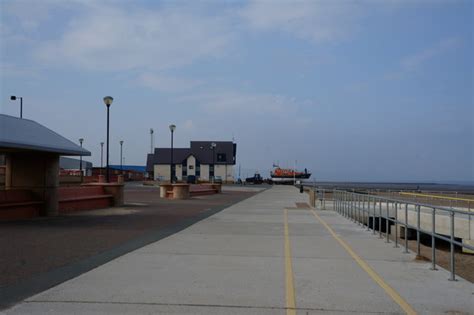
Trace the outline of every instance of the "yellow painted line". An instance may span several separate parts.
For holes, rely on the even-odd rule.
[[[438,199],[453,200],[466,201],[470,202],[474,202],[474,199],[459,198],[453,197],[442,196],[436,195],[425,194],[415,193],[401,192],[398,194],[403,195],[409,195],[416,196],[429,197]]]
[[[285,263],[286,285],[286,303],[287,315],[296,315],[296,309],[295,294],[293,272],[291,254],[291,249],[290,244],[288,222],[288,213],[287,209],[284,209],[284,230],[285,242],[284,240],[285,248]]]
[[[344,248],[352,257],[358,264],[379,286],[383,288],[386,293],[401,307],[406,314],[417,314],[415,310],[391,287],[359,256],[355,253],[349,245],[338,235],[335,232],[314,210],[310,210],[316,218]]]

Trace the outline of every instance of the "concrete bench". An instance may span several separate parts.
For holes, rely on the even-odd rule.
[[[221,184],[202,184],[198,185],[191,185],[190,190],[190,195],[192,196],[196,196],[207,195],[216,194],[221,192]]]
[[[188,184],[183,184],[179,183],[175,184],[167,183],[169,184],[161,184],[160,187],[160,197],[162,198],[173,199],[188,199],[190,196],[190,185]]]
[[[31,191],[27,190],[5,190],[0,192],[0,221],[14,220],[31,218],[39,216],[42,210],[44,204],[42,200],[37,200]]]
[[[63,187],[59,188],[59,213],[65,213],[77,211],[90,210],[111,207],[113,204],[113,195],[105,193],[103,186],[82,186],[78,187]]]

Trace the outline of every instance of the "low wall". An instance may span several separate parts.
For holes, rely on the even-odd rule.
[[[31,191],[27,190],[0,190],[0,221],[6,221],[13,220],[26,219],[35,217],[39,216],[42,210],[43,206],[43,202],[37,199]]]

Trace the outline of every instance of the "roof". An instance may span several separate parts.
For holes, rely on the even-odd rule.
[[[60,168],[65,169],[80,169],[80,161],[79,159],[64,157],[60,157]],[[93,166],[92,162],[87,161],[83,160],[82,165],[83,169],[89,169],[93,167]]]
[[[190,141],[190,148],[173,148],[173,164],[180,164],[188,157],[192,155],[202,164],[226,164],[235,164],[235,156],[236,144],[230,141]],[[166,165],[170,164],[171,154],[171,148],[155,148],[154,153],[147,155],[147,165],[146,169],[149,173],[153,171],[153,165],[159,164]],[[213,159],[213,151],[211,148],[211,143],[216,143],[216,147],[214,151],[215,155]],[[223,153],[226,159],[218,161],[218,156]]]
[[[144,173],[146,172],[146,168],[145,166],[135,165],[122,165],[124,171],[132,171]],[[109,165],[109,168],[118,170],[122,169],[120,165]]]
[[[56,153],[62,155],[90,156],[92,154],[89,151],[82,148],[78,145],[44,126],[32,120],[19,118],[7,115],[0,114],[0,149],[14,149],[35,151]]]

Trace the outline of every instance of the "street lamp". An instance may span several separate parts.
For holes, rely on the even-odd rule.
[[[122,139],[120,142],[120,161],[121,175],[123,175],[123,159],[122,159],[123,145],[124,141]]]
[[[82,163],[82,153],[80,156],[80,169],[81,183],[83,182],[83,178]],[[84,139],[82,138],[81,139],[80,137],[79,142],[82,149],[82,146]]]
[[[22,97],[12,96],[11,95],[10,100],[13,100],[11,101],[17,100],[18,97],[20,100],[20,118],[22,118],[22,107],[23,99]]]
[[[171,153],[170,160],[170,182],[173,183],[174,183],[173,165],[173,138],[174,132],[176,128],[177,127],[173,124],[172,123],[169,127],[169,128],[171,132]]]
[[[103,100],[107,108],[107,129],[106,148],[106,181],[109,182],[110,182],[109,166],[109,110],[111,105],[113,101],[113,97],[109,96],[107,96],[103,98]]]
[[[103,167],[103,148],[104,142],[100,142],[101,148],[101,164],[100,175],[102,175]]]
[[[215,165],[215,149],[217,145],[214,141],[213,143],[212,141],[211,146],[213,158],[213,163],[212,168],[213,170],[212,183],[214,183],[215,174],[216,170]]]

